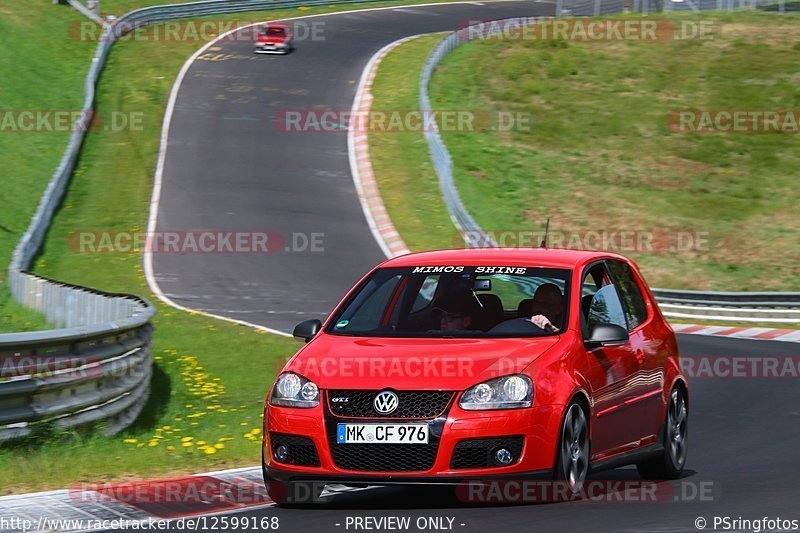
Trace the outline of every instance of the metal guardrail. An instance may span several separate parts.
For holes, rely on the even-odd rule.
[[[712,292],[653,289],[663,314],[670,317],[724,321],[770,323],[800,323],[800,293],[759,292]],[[498,246],[489,233],[485,232],[469,213],[460,198],[454,181],[452,160],[435,122],[424,133],[443,197],[452,221],[469,246],[492,247]],[[487,21],[462,28],[444,37],[430,53],[422,69],[419,86],[419,106],[422,111],[434,110],[429,94],[430,81],[436,68],[447,55],[466,42],[482,39],[486,35],[496,36],[498,31],[512,30],[525,25],[536,24],[540,18],[517,18]],[[591,15],[622,12],[632,7],[643,12],[661,10],[667,11],[687,8],[696,10],[732,6],[734,2],[726,0],[686,0],[686,2],[645,0],[632,3],[625,0],[611,0],[569,1],[557,0],[557,13],[579,15]],[[770,4],[772,0],[749,0],[738,4],[749,7]]]
[[[54,326],[60,329],[27,333],[0,334],[0,441],[29,435],[40,426],[72,427],[88,424],[103,424],[106,435],[118,432],[135,420],[148,397],[152,365],[150,349],[152,333],[150,322],[156,311],[148,301],[134,296],[114,294],[51,280],[27,272],[40,248],[68,185],[88,129],[94,106],[96,85],[113,44],[122,36],[140,26],[164,21],[232,13],[318,5],[366,3],[370,0],[215,0],[148,7],[133,11],[105,24],[77,0],[68,0],[71,5],[103,27],[103,31],[86,77],[84,104],[65,152],[41,199],[29,226],[14,252],[8,271],[8,282],[14,298],[27,307],[43,312]]]
[[[783,292],[708,292],[684,290],[652,289],[664,314],[671,317],[748,322],[781,323],[800,323],[800,293]]]

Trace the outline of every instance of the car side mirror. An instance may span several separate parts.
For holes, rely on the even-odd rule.
[[[303,340],[304,342],[308,342],[320,332],[323,323],[317,319],[310,319],[312,320],[307,320],[296,325],[293,331],[293,337],[299,340]]]
[[[619,325],[608,323],[598,323],[593,329],[588,340],[586,342],[587,347],[594,348],[604,346],[620,346],[629,342],[629,336],[627,330]]]

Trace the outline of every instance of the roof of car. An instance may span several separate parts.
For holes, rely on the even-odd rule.
[[[381,266],[388,267],[451,265],[476,266],[488,265],[507,266],[528,266],[558,268],[573,268],[592,260],[602,258],[609,258],[626,259],[619,255],[607,252],[566,249],[540,248],[462,248],[411,253],[388,260]]]

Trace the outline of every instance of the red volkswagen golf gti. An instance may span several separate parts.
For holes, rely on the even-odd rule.
[[[288,362],[268,394],[264,415],[263,468],[269,494],[277,503],[300,503],[318,498],[325,483],[358,486],[403,483],[457,483],[469,480],[544,478],[561,481],[571,492],[579,493],[589,471],[635,463],[644,478],[675,479],[683,469],[687,452],[688,388],[680,369],[676,339],[633,260],[603,252],[541,249],[473,249],[415,253],[388,260],[370,272],[349,293],[325,322],[310,320],[297,325],[294,335],[308,343]]]

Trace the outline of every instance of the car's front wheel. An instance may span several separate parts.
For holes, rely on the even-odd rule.
[[[657,456],[637,464],[638,473],[645,479],[656,479],[661,480],[678,478],[682,471],[686,460],[687,452],[688,422],[688,412],[686,392],[682,387],[674,387],[670,393],[665,423],[664,439],[663,443],[664,451]]]
[[[573,401],[568,406],[563,421],[556,467],[555,478],[559,481],[565,482],[570,492],[576,494],[581,492],[589,469],[589,451],[590,447],[588,422],[584,408],[579,402]]]

